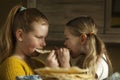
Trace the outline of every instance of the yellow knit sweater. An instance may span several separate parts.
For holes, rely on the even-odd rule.
[[[16,76],[24,76],[33,75],[34,73],[27,63],[24,61],[15,57],[10,57],[4,61],[0,66],[0,80],[16,80]]]

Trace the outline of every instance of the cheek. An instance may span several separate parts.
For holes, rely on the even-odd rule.
[[[35,48],[39,47],[39,44],[37,40],[30,40],[28,46],[28,47]]]
[[[73,42],[72,44],[71,42],[71,47],[72,53],[71,51],[71,56],[74,58],[78,57],[79,53],[79,45],[78,47],[79,43],[75,42]]]
[[[38,47],[39,44],[37,43],[39,42],[33,39],[28,39],[30,40],[26,41],[25,40],[26,48],[28,48],[28,50],[32,51],[37,47]]]
[[[39,46],[38,42],[34,41],[32,41],[32,40],[28,42],[27,47],[26,45],[28,52],[27,50],[27,55],[30,56],[36,56],[36,53],[34,53],[35,49],[39,47]]]
[[[71,42],[70,45],[71,49],[76,51],[77,47],[77,43],[75,42]]]

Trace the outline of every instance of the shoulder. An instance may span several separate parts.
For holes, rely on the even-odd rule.
[[[16,57],[10,57],[6,59],[0,66],[0,71],[3,70],[8,72],[9,71],[13,71],[11,72],[16,71],[20,73],[21,72],[25,72],[26,70],[27,73],[31,72],[29,73],[33,73],[31,66],[23,60]]]
[[[97,64],[96,73],[98,77],[99,80],[100,78],[100,80],[108,77],[109,70],[108,67],[109,69],[107,62],[106,63],[106,58],[104,54],[103,54],[101,58],[98,60]]]
[[[4,80],[15,80],[15,77],[18,75],[25,75],[25,72],[20,61],[19,60],[19,59],[12,57],[10,57],[6,59],[0,66],[0,77]]]
[[[21,66],[23,62],[17,58],[15,57],[11,57],[7,58],[1,65],[1,68],[8,69],[14,68],[13,69],[17,67],[17,68]]]
[[[24,63],[24,61],[12,56],[12,57],[7,58],[3,63],[3,64],[10,65],[15,64],[13,65],[20,64]]]
[[[31,68],[30,68],[26,62],[18,58],[14,57],[10,57],[6,59],[0,66],[0,79],[5,80],[16,80],[16,76],[32,75],[34,74],[34,73]]]

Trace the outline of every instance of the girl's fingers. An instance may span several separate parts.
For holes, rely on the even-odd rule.
[[[52,58],[55,54],[54,55],[55,51],[56,50],[52,50],[52,51],[48,56],[48,58]]]

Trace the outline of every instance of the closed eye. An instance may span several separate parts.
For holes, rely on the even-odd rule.
[[[36,38],[41,39],[45,37],[42,36],[36,36]]]

